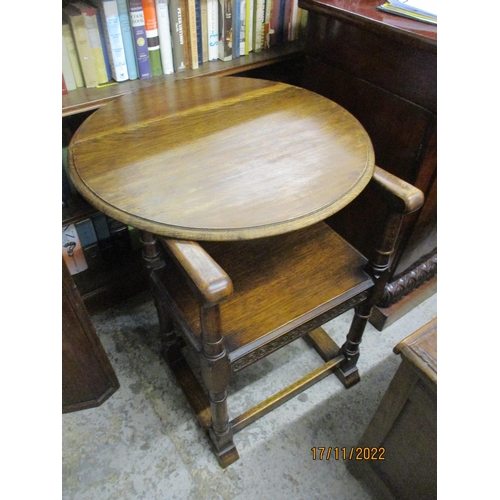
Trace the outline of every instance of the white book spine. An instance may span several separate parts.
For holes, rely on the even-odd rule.
[[[218,0],[208,0],[207,5],[208,34],[208,57],[209,61],[217,60],[219,55],[218,48],[219,31]]]
[[[160,52],[163,71],[164,74],[170,74],[174,73],[173,55],[172,48],[172,44],[170,28],[169,8],[167,0],[155,0],[156,4],[157,21],[160,44]]]
[[[129,79],[125,53],[121,30],[118,7],[116,0],[101,0],[100,7],[105,40],[110,61],[110,68],[112,76],[118,83]]]
[[[246,25],[246,0],[240,0],[240,19],[239,17],[240,24],[239,28],[240,30],[240,56],[245,55]]]

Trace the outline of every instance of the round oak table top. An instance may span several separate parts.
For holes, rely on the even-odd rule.
[[[69,148],[70,175],[79,192],[94,206],[107,215],[131,226],[167,237],[195,240],[228,240],[249,239],[280,234],[307,226],[326,218],[344,207],[362,191],[373,175],[374,155],[370,139],[358,121],[339,105],[315,93],[287,84],[242,77],[201,77],[157,84],[120,97],[93,113],[75,133]]]

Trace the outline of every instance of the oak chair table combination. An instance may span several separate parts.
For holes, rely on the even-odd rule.
[[[329,99],[292,85],[242,77],[206,77],[154,85],[119,98],[92,114],[75,133],[69,148],[71,178],[83,196],[98,209],[109,216],[141,230],[144,258],[159,318],[162,353],[183,389],[201,425],[206,429],[219,462],[224,468],[239,458],[232,435],[334,371],[347,388],[359,381],[357,362],[361,338],[372,307],[384,287],[394,243],[404,215],[418,209],[424,200],[421,191],[375,166],[372,146],[366,131],[352,115]],[[319,368],[252,409],[229,420],[227,388],[233,374],[295,340],[306,336],[325,361]],[[380,240],[369,260],[335,233],[323,220],[350,203],[370,183],[377,186],[389,209],[381,224]],[[356,311],[344,345],[340,348],[319,326],[353,307]],[[192,373],[180,350],[189,345],[201,356],[202,381]]]

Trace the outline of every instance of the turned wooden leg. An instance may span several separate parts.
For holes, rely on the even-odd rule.
[[[160,345],[160,352],[167,362],[172,362],[178,359],[181,346],[181,342],[175,332],[174,325],[170,317],[167,306],[157,292],[154,286],[150,286],[158,316],[159,323]],[[141,231],[141,241],[143,246],[142,255],[150,283],[152,285],[154,275],[161,279],[165,271],[165,263],[163,259],[160,245],[155,235],[149,232]]]
[[[345,355],[345,361],[340,365],[339,369],[335,372],[337,376],[342,382],[346,388],[351,387],[360,381],[360,376],[357,366],[357,362],[360,355],[359,346],[362,340],[362,337],[372,309],[371,303],[365,302],[356,307],[354,316],[345,342],[341,348],[341,352]]]
[[[233,441],[233,433],[229,421],[227,405],[227,388],[231,374],[230,364],[220,332],[220,314],[219,305],[207,308],[201,306],[201,314],[203,338],[203,346],[201,356],[202,374],[204,382],[208,390],[211,412],[211,424],[208,431],[212,446],[221,466],[226,467],[240,458]]]

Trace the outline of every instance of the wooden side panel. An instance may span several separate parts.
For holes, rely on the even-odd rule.
[[[115,373],[92,324],[81,298],[68,270],[63,261],[62,306],[62,411],[65,413],[99,406],[119,388],[119,383]]]
[[[303,86],[333,100],[351,112],[365,128],[373,143],[376,164],[393,174],[413,184],[424,192],[426,201],[422,211],[405,219],[397,244],[393,266],[393,276],[400,274],[436,247],[436,196],[435,181],[437,164],[436,141],[436,55],[432,48],[418,50],[410,44],[388,41],[384,35],[310,11],[308,17],[308,26],[305,49],[306,56],[303,79]],[[376,229],[385,212],[367,188],[354,202],[327,221],[331,226],[367,256],[372,245]]]

